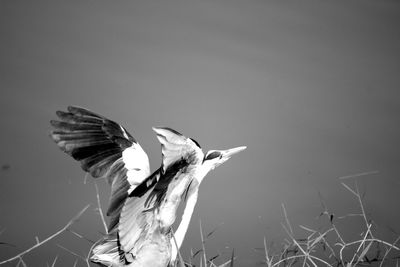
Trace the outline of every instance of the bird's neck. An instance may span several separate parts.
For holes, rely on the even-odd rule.
[[[188,195],[186,206],[182,216],[182,219],[177,230],[174,234],[174,236],[172,240],[171,241],[172,249],[171,260],[173,263],[176,259],[179,250],[183,242],[186,233],[197,201],[198,193],[198,188],[197,188],[192,191],[189,192]]]
[[[203,164],[199,166],[196,170],[195,177],[199,184],[200,184],[207,174],[213,169],[214,169],[214,166],[206,162],[206,163]]]

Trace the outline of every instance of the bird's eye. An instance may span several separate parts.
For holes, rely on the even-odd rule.
[[[219,152],[217,151],[213,151],[215,152],[212,152],[206,156],[206,160],[210,160],[221,156],[223,155]]]

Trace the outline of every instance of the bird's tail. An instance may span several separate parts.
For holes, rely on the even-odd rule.
[[[102,265],[100,266],[118,267],[123,266],[120,259],[121,259],[120,255],[117,235],[114,230],[114,233],[110,233],[98,241],[96,243],[93,248],[91,252],[91,256],[90,260],[95,263]]]

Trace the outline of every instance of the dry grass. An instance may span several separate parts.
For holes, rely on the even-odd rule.
[[[351,184],[342,182],[342,184],[358,203],[360,212],[356,214],[350,214],[337,218],[328,208],[320,196],[322,210],[319,217],[326,218],[328,226],[318,230],[302,225],[297,226],[301,231],[306,233],[304,237],[298,238],[290,222],[285,206],[282,205],[284,220],[282,226],[288,237],[279,249],[267,244],[266,237],[263,241],[264,245],[262,252],[263,260],[261,266],[271,267],[306,266],[325,266],[334,267],[341,266],[345,267],[362,266],[400,266],[400,249],[398,244],[400,236],[390,242],[380,239],[375,231],[374,223],[366,214],[362,195],[359,190],[357,180]],[[180,252],[175,267],[183,267],[187,266],[198,267],[234,267],[236,257],[233,249],[230,256],[223,260],[224,256],[219,253],[209,256],[207,249],[207,242],[214,234],[218,227],[205,234],[200,220],[200,230],[201,248],[193,253],[192,249],[189,259],[183,260]],[[87,209],[89,205],[82,210],[61,229],[41,242],[36,236],[36,244],[11,258],[1,261],[0,265],[13,262],[18,266],[28,266],[23,258],[26,254],[31,253],[36,249],[62,233],[68,232],[93,244],[95,243],[69,228]],[[361,218],[359,228],[358,239],[351,240],[338,230],[336,225],[337,219],[345,219],[356,216]],[[57,243],[58,247],[77,258],[73,266],[78,266],[79,261],[90,267],[89,259],[90,249],[86,256],[81,255]],[[95,183],[97,206],[97,211],[105,229],[107,229],[100,202],[99,191]],[[57,255],[49,266],[55,267],[59,261]],[[350,178],[361,176],[362,175],[340,177],[342,181],[346,181]],[[224,263],[218,265],[214,262],[218,259]],[[0,242],[0,246],[9,244]]]
[[[282,203],[282,210],[284,218],[282,225],[287,237],[279,249],[274,248],[272,245],[268,245],[265,236],[263,242],[262,254],[263,260],[261,266],[271,267],[308,266],[350,267],[357,266],[400,266],[400,249],[398,243],[400,240],[400,236],[389,242],[377,237],[379,234],[374,232],[375,227],[373,221],[366,215],[362,194],[360,193],[357,181],[351,183],[346,183],[349,179],[377,173],[378,172],[367,172],[354,175],[340,177],[341,183],[346,190],[353,196],[359,207],[359,213],[355,214],[348,214],[344,216],[336,218],[334,214],[330,212],[320,195],[322,210],[319,216],[321,219],[326,218],[328,222],[328,226],[318,230],[301,225],[297,226],[301,231],[306,233],[304,237],[298,238],[290,222],[285,206]],[[233,251],[230,259],[221,265],[217,265],[213,263],[214,258],[207,258],[206,247],[205,248],[206,240],[204,237],[202,227],[200,222],[200,233],[202,248],[191,255],[186,266],[215,267],[234,266],[234,262],[235,256]],[[361,218],[359,226],[358,238],[352,240],[339,231],[336,225],[337,219],[345,220],[351,217],[357,217]],[[195,264],[192,262],[197,255],[201,255]],[[211,235],[216,230],[212,230]],[[254,263],[258,262],[255,258]]]
[[[329,225],[326,230],[317,230],[302,225],[298,226],[308,234],[303,238],[296,238],[290,223],[285,207],[282,205],[285,221],[282,225],[288,237],[281,250],[273,253],[264,238],[264,265],[270,267],[303,266],[341,266],[345,267],[360,266],[399,266],[400,253],[400,249],[397,244],[400,239],[400,236],[393,241],[389,242],[376,237],[376,233],[371,229],[374,229],[372,220],[368,218],[366,214],[362,196],[360,193],[356,180],[352,186],[342,182],[342,184],[355,198],[359,205],[360,213],[356,214],[349,214],[340,218],[344,219],[355,216],[360,217],[362,222],[360,225],[359,238],[354,240],[350,240],[341,233],[336,225],[336,219],[333,213],[330,212],[325,204],[321,199],[323,210],[319,216],[327,218]]]

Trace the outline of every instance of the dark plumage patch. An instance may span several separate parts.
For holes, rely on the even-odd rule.
[[[67,110],[71,113],[72,113],[79,116],[88,116],[98,118],[104,118],[104,117],[93,112],[84,108],[75,106],[68,106]]]
[[[69,112],[57,111],[56,110],[56,115],[65,122],[72,123],[92,123],[90,124],[102,123],[102,121],[100,118],[96,117],[97,118],[92,117],[84,116],[86,117],[80,116],[78,116],[74,114]]]
[[[201,149],[201,147],[199,143],[195,140],[192,138],[188,138],[191,140]]]
[[[107,151],[109,151],[114,154],[117,153],[117,154],[121,152],[119,146],[113,143],[107,143],[109,144],[101,145],[95,145],[80,147],[73,148],[72,150],[68,151],[71,156],[76,160],[80,161],[92,156],[101,154]]]
[[[129,195],[129,197],[136,197],[140,198],[141,197],[156,184],[159,179],[161,172],[161,168],[159,168],[151,175],[147,178],[132,191]]]
[[[137,143],[137,142],[134,137],[127,132],[125,128],[113,121],[109,120],[105,120],[104,122],[103,129],[110,137],[111,140],[121,145],[125,148],[131,146],[132,143]]]
[[[193,178],[189,183],[189,184],[186,188],[183,195],[184,195],[184,200],[187,201],[188,194],[192,185],[192,184],[194,180]]]
[[[167,130],[174,133],[175,134],[180,136],[184,136],[182,134],[175,130],[168,127],[158,127],[156,128]]]
[[[188,165],[188,164],[187,160],[182,158],[181,160],[176,162],[168,167],[166,171],[161,176],[159,180],[156,184],[153,190],[148,197],[145,202],[145,206],[148,207],[148,205],[152,202],[155,197],[155,202],[154,207],[151,207],[150,210],[160,205],[165,196],[166,193],[169,185],[171,181],[176,175],[176,174]]]

